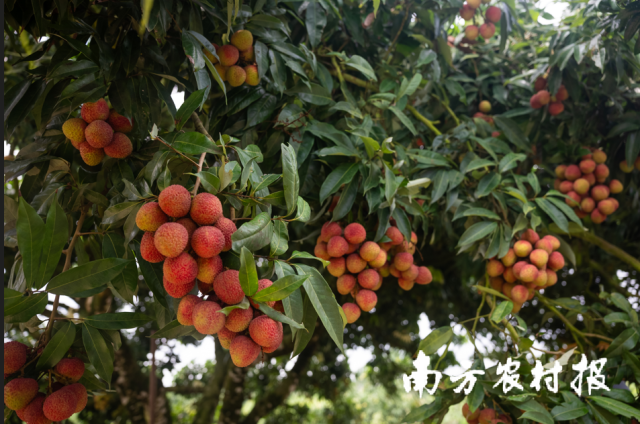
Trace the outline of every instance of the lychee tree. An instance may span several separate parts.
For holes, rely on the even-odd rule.
[[[469,422],[568,421],[627,422],[638,414],[637,385],[640,378],[638,309],[638,176],[640,143],[636,115],[638,8],[612,2],[570,6],[569,16],[555,27],[538,24],[539,11],[530,3],[446,2],[355,3],[330,1],[295,3],[162,2],[145,0],[138,4],[123,2],[5,2],[5,138],[12,152],[5,160],[5,336],[16,340],[5,345],[5,416],[14,421],[28,412],[57,422],[79,411],[79,419],[102,421],[122,403],[130,422],[169,421],[171,409],[165,389],[149,395],[144,361],[151,345],[179,339],[188,344],[214,334],[216,367],[204,377],[192,421],[256,422],[265,416],[275,422],[286,412],[278,408],[293,390],[325,397],[349,410],[347,401],[330,388],[348,373],[339,356],[349,346],[371,347],[375,355],[373,379],[393,393],[399,375],[412,372],[410,360],[395,364],[390,351],[426,353],[439,370],[456,362],[449,347],[464,340],[451,331],[457,325],[476,348],[472,369],[488,372],[468,397],[463,413]],[[574,373],[568,372],[559,394],[519,392],[510,396],[495,390],[496,367],[485,368],[484,358],[519,361],[524,383],[530,383],[534,355],[545,363],[557,356],[566,368],[579,361],[579,353],[606,359],[606,383],[628,388],[578,397],[567,388]],[[450,408],[464,400],[447,377],[434,401],[410,412],[405,422],[441,420]],[[425,311],[436,328],[421,342],[417,337],[417,319]],[[481,354],[475,342],[490,333],[496,350]],[[121,400],[104,404],[99,397],[112,386]],[[60,295],[75,300],[77,308],[61,308]],[[171,93],[184,92],[184,103],[177,108]],[[241,414],[247,399],[253,399],[251,413]],[[298,357],[293,368],[284,369],[290,357]]]

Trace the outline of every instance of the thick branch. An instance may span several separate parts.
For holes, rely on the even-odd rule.
[[[226,377],[229,372],[230,366],[232,366],[230,356],[228,351],[222,348],[218,339],[219,338],[215,338],[215,358],[216,362],[214,371],[203,390],[199,391],[203,393],[196,406],[196,416],[194,417],[193,424],[208,424],[213,422],[215,412],[219,402],[221,390]]]
[[[245,380],[248,368],[239,368],[232,365],[230,370],[226,376],[226,380],[224,386],[224,397],[219,419],[219,424],[236,424],[240,422],[242,417],[242,406],[246,395],[245,390]]]
[[[405,106],[414,116],[415,117],[422,122],[437,135],[441,135],[441,133],[435,126],[432,121],[431,121],[418,112],[416,108],[410,105]]]

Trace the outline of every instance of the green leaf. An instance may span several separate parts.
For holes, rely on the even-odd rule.
[[[44,222],[41,217],[37,214],[34,208],[26,202],[23,197],[20,197],[18,208],[18,218],[16,227],[18,244],[23,261],[23,270],[27,288],[31,288],[38,277],[41,260],[41,255],[43,243],[43,235],[46,230]]]
[[[548,200],[544,198],[536,198],[535,203],[551,218],[553,222],[557,224],[560,229],[565,232],[569,232],[567,219],[561,211]]]
[[[473,243],[481,239],[494,232],[498,225],[496,222],[483,221],[472,225],[472,226],[467,229],[458,242],[458,246],[462,246]]]
[[[442,406],[442,400],[440,397],[436,397],[431,403],[423,405],[417,408],[412,409],[410,413],[405,416],[401,422],[402,423],[409,423],[422,422],[426,421],[440,410]],[[477,387],[482,385],[476,384]]]
[[[209,153],[220,154],[221,150],[207,137],[203,134],[196,132],[186,132],[178,135],[172,144],[172,147],[179,151],[188,155],[199,155],[203,153]]]
[[[295,221],[306,222],[310,220],[311,214],[310,206],[303,198],[299,196],[297,201]]]
[[[402,83],[397,95],[397,98],[400,99],[404,96],[410,97],[417,89],[422,81],[422,76],[420,73],[416,73],[411,79],[408,83],[404,77]]]
[[[281,220],[275,220],[273,223],[273,230],[270,243],[270,251],[269,255],[272,257],[279,256],[285,253],[288,249],[288,239],[289,239],[287,227],[287,223]]]
[[[544,407],[534,400],[530,400],[524,403],[516,404],[518,408],[526,412],[518,418],[523,419],[527,418],[538,422],[542,424],[553,424],[554,422],[553,418],[551,415]]]
[[[166,295],[163,284],[163,263],[158,263],[152,264],[142,258],[140,250],[140,244],[137,242],[133,242],[133,249],[145,282],[152,292],[154,298],[154,302],[159,302],[165,309],[169,309],[169,307],[165,297]]]
[[[48,300],[47,292],[23,297],[7,306],[5,306],[4,313],[6,323],[16,323],[27,322],[33,317],[41,313],[45,310]]]
[[[260,311],[264,312],[267,316],[276,321],[284,323],[289,325],[297,329],[305,329],[304,325],[296,322],[292,320],[292,319],[270,307],[264,303],[257,302],[259,307]]]
[[[625,145],[625,159],[629,165],[633,164],[640,153],[640,131],[636,131],[628,134]]]
[[[64,246],[68,239],[68,223],[66,214],[57,201],[53,201],[48,212],[42,244],[43,248],[41,257],[38,275],[34,282],[34,288],[40,288],[45,285],[54,273],[59,261]]]
[[[349,213],[352,209],[355,202],[359,185],[360,176],[356,176],[351,180],[343,191],[334,209],[332,217],[332,221],[337,221],[341,219]]]
[[[622,416],[629,418],[635,418],[640,417],[640,410],[633,407],[617,400],[604,397],[596,396],[589,396],[589,398],[599,405],[611,412],[617,415]]]
[[[322,7],[319,2],[310,2],[305,13],[305,27],[306,27],[311,47],[315,49],[317,47],[321,40],[323,30],[327,22],[327,15],[325,11]]]
[[[486,175],[481,179],[475,192],[475,197],[480,198],[488,195],[495,189],[500,185],[501,179],[500,173],[491,172]]]
[[[81,292],[105,285],[119,274],[132,261],[123,259],[113,258],[96,260],[71,269],[54,277],[47,286],[47,291],[51,293],[71,296]]]
[[[341,351],[344,353],[343,342],[343,321],[340,312],[340,306],[337,302],[331,289],[320,273],[315,268],[304,265],[299,265],[295,265],[299,275],[308,275],[309,277],[303,284],[304,289],[326,330],[329,335]]]
[[[90,362],[96,370],[99,376],[109,384],[110,384],[113,371],[113,360],[106,342],[98,329],[87,325],[88,324],[82,324],[82,333],[83,343],[89,358]]]
[[[529,141],[525,134],[515,122],[511,119],[505,116],[501,115],[494,115],[493,118],[496,125],[504,134],[505,137],[512,143],[519,148],[525,151],[530,151]]]
[[[624,351],[631,351],[637,344],[640,337],[636,328],[632,327],[623,331],[612,341],[610,345],[604,353],[604,356],[608,358],[618,356]]]
[[[312,337],[314,333],[317,321],[318,315],[308,296],[305,296],[303,301],[300,290],[293,293],[300,295],[299,298],[295,304],[295,312],[301,319],[302,323],[307,331],[298,331],[292,327],[292,335],[295,336],[294,341],[294,347],[291,356],[293,358],[302,352]],[[283,300],[283,306],[287,300],[294,296],[293,295]],[[290,314],[285,305],[285,311],[289,316]]]
[[[422,351],[427,355],[432,355],[437,352],[439,348],[450,342],[453,336],[453,332],[451,328],[447,326],[438,328],[430,332],[420,343],[418,349]]]
[[[107,330],[116,330],[140,327],[153,320],[154,319],[141,313],[129,312],[118,312],[116,313],[108,313],[89,316],[84,319],[84,323],[89,325],[95,328]]]
[[[4,290],[4,308],[6,308],[15,303],[19,301],[23,297],[23,293],[5,287]]]
[[[245,310],[249,308],[251,305],[247,297],[243,297],[243,300],[239,303],[234,305],[230,305],[223,308],[218,312],[225,314],[227,316],[228,316],[230,312],[236,309],[241,309]]]
[[[474,158],[464,169],[464,173],[467,173],[477,169],[492,166],[496,166],[496,165],[493,161],[486,159],[478,158]]]
[[[202,89],[194,92],[187,98],[177,111],[175,120],[176,122],[176,131],[179,131],[184,125],[191,117],[192,113],[196,111],[199,108],[203,101],[206,89]]]
[[[287,95],[299,98],[303,102],[318,106],[325,106],[333,103],[331,93],[326,88],[314,83],[309,83],[309,87],[301,81],[293,87],[285,91]]]
[[[354,55],[345,61],[345,65],[359,71],[364,75],[370,80],[378,81],[375,72],[369,63],[362,57],[357,55]]]
[[[320,202],[323,203],[331,195],[337,191],[340,187],[353,179],[358,169],[358,164],[354,162],[355,163],[344,163],[340,165],[330,173],[324,181],[320,189]]]
[[[83,375],[78,382],[82,384],[87,390],[96,391],[102,391],[106,389],[105,385],[99,380],[95,377],[91,370],[86,368]]]
[[[636,380],[640,380],[640,359],[635,355],[627,351],[623,351],[622,354],[624,361],[629,367],[633,372],[634,377],[635,375]]]
[[[497,323],[500,322],[512,312],[514,304],[510,301],[505,301],[498,304],[493,312],[491,316],[491,320]]]
[[[523,154],[519,154],[511,152],[504,156],[499,163],[498,167],[501,174],[516,167],[518,161],[523,161],[528,157]]]
[[[47,344],[37,363],[37,369],[42,370],[52,368],[64,357],[75,340],[76,332],[76,328],[74,324],[68,321],[62,323],[59,328]]]
[[[401,232],[407,241],[411,241],[411,224],[406,214],[403,210],[399,208],[395,208],[392,214],[393,218],[396,220],[396,224],[398,228]]]
[[[282,300],[300,287],[310,276],[287,275],[273,282],[273,285],[262,290],[252,297],[253,301],[266,303],[265,302]]]
[[[405,127],[406,126],[409,130],[414,136],[418,134],[418,133],[415,127],[411,121],[404,113],[404,112],[399,109],[395,106],[390,106],[389,109],[390,110],[395,114]]]
[[[465,210],[461,215],[465,217],[470,216],[479,216],[484,217],[490,219],[501,220],[500,216],[494,212],[484,208],[477,207],[473,207]]]
[[[296,161],[297,154],[290,145],[281,144],[283,176],[283,186],[288,215],[293,212],[297,204],[299,189],[299,182],[297,159]]]
[[[256,251],[270,243],[272,230],[273,228],[269,214],[266,212],[262,212],[250,221],[242,225],[232,236],[233,246],[233,250],[239,253],[244,246],[251,251]]]
[[[239,279],[243,292],[248,296],[255,294],[258,289],[258,278],[256,266],[253,255],[247,248],[243,246],[240,252],[240,262]]]
[[[329,263],[329,261],[324,260],[313,255],[307,252],[301,251],[293,251],[289,260],[298,259],[298,258],[305,259],[312,259],[320,261],[326,267]]]
[[[126,218],[134,211],[136,211],[140,208],[141,202],[126,202],[122,203],[116,204],[108,208],[104,213],[101,224],[106,225],[113,224],[121,220]]]
[[[165,325],[162,329],[161,329],[154,333],[151,337],[155,339],[161,338],[172,339],[178,338],[188,334],[195,330],[195,327],[191,326],[185,326],[179,323],[177,319]]]
[[[470,394],[469,394],[467,398],[467,402],[469,405],[470,411],[475,412],[482,403],[484,399],[484,390],[482,384],[476,383]]]
[[[549,196],[545,198],[548,200],[564,213],[570,220],[581,226],[582,226],[581,220],[577,216],[572,208],[568,206],[565,202],[557,198]]]

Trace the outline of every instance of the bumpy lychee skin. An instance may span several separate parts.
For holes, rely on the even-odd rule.
[[[199,225],[211,225],[217,222],[217,221],[222,215],[222,205],[219,199],[215,196],[209,193],[200,193],[193,198],[190,213],[191,218]]]
[[[42,393],[38,393],[32,401],[24,408],[16,411],[17,416],[22,420],[30,424],[49,424],[52,422],[44,415],[43,408],[43,404],[45,400],[46,395]]]
[[[347,241],[343,237],[339,236],[332,236],[327,245],[327,253],[332,257],[340,257],[346,254],[349,249],[349,245]]]
[[[344,237],[348,243],[353,244],[359,244],[364,242],[366,238],[366,230],[361,224],[357,223],[351,223],[345,227],[344,232]]]
[[[182,284],[178,284],[171,282],[167,280],[166,276],[163,276],[163,286],[168,295],[174,298],[179,299],[183,297],[189,293],[193,290],[196,284],[195,280]]]
[[[349,324],[353,323],[358,320],[361,314],[361,310],[360,309],[357,305],[353,303],[348,302],[344,304],[343,303],[342,308],[345,314],[347,321]]]
[[[159,263],[165,260],[165,256],[160,253],[155,246],[154,241],[154,232],[145,232],[142,238],[140,246],[140,250],[142,258],[151,263]]]
[[[406,291],[408,291],[412,289],[415,283],[413,280],[407,280],[403,278],[399,278],[398,280],[398,284],[400,288]]]
[[[350,274],[344,274],[337,279],[337,289],[339,293],[345,295],[351,292],[355,286],[356,282],[356,278]]]
[[[219,340],[222,347],[228,350],[230,347],[231,343],[233,340],[237,335],[237,333],[231,331],[224,327],[217,334]]]
[[[278,340],[282,338],[282,326],[277,322],[265,315],[263,315],[254,319],[249,326],[249,332],[252,339],[259,345],[264,347],[273,346]]]
[[[78,404],[78,399],[74,390],[70,390],[65,387],[48,395],[46,398],[43,405],[43,411],[45,416],[52,421],[60,421],[65,420],[75,413],[76,408]]]
[[[79,144],[85,141],[85,136],[84,132],[88,124],[83,120],[79,118],[71,118],[63,123],[62,130],[65,136],[70,140],[74,147],[78,148]]]
[[[589,197],[585,197],[580,203],[580,207],[583,213],[589,213],[593,211],[596,205],[595,201],[591,198]]]
[[[360,247],[359,254],[361,258],[367,262],[375,260],[379,254],[381,250],[380,246],[376,243],[372,241],[367,241]]]
[[[576,165],[569,165],[565,170],[565,178],[570,181],[574,181],[581,177],[581,173],[580,168]]]
[[[558,188],[560,192],[565,194],[571,192],[569,191],[573,191],[573,182],[569,181],[562,181],[559,186],[559,188]]]
[[[254,313],[251,308],[246,309],[242,309],[238,308],[231,311],[227,317],[225,325],[226,329],[236,333],[241,332],[247,329],[249,325],[253,318]]]
[[[480,34],[481,34],[483,38],[487,39],[492,38],[496,31],[495,25],[490,22],[486,22],[480,26]]]
[[[587,160],[582,160],[579,164],[580,171],[584,174],[588,174],[594,172],[596,168],[596,164],[594,160],[590,159],[585,159]]]
[[[539,235],[535,231],[531,229],[526,229],[522,234],[520,239],[525,240],[529,242],[533,245],[534,244],[540,239]]]
[[[402,272],[408,270],[413,263],[413,256],[406,252],[402,252],[397,254],[394,258],[394,265],[398,271]]]
[[[157,250],[163,255],[169,258],[174,258],[183,253],[189,241],[189,235],[184,226],[174,222],[167,222],[158,228],[154,235],[154,244]]]
[[[229,349],[231,358],[235,366],[240,367],[246,367],[252,364],[258,357],[261,351],[260,346],[250,338],[242,335],[238,335],[231,340]]]
[[[183,226],[187,231],[189,235],[189,244],[190,246],[190,241],[193,234],[198,227],[196,223],[192,220],[186,217],[184,218],[179,219],[175,222]]]
[[[142,206],[138,211],[136,217],[136,224],[141,231],[154,232],[162,225],[168,222],[168,217],[161,209],[157,202],[149,202]]]
[[[350,273],[356,274],[364,270],[367,266],[367,262],[362,259],[359,254],[355,253],[351,253],[353,254],[348,255],[346,259],[346,267]]]
[[[364,289],[359,291],[355,296],[356,302],[361,309],[366,312],[370,311],[374,308],[377,303],[377,296],[374,291]]]
[[[204,258],[198,257],[196,261],[198,266],[198,270],[197,279],[202,282],[209,285],[213,283],[217,275],[221,273],[223,269],[223,264],[222,259],[218,256],[214,256],[210,258]]]
[[[604,164],[598,164],[596,168],[595,169],[595,175],[599,182],[604,182],[604,181],[609,175],[610,171],[608,167]]]
[[[357,279],[360,286],[366,289],[372,289],[377,286],[381,278],[377,271],[373,269],[368,269],[359,273]]]
[[[544,237],[544,239],[549,241],[551,245],[553,250],[556,250],[560,248],[560,242],[556,237],[549,235],[548,235]]]
[[[381,249],[377,257],[373,260],[369,262],[369,266],[373,267],[374,268],[381,268],[387,261],[387,252]]]
[[[242,85],[245,81],[247,76],[245,71],[242,67],[234,65],[228,68],[226,72],[226,79],[229,84],[233,87],[237,87]]]
[[[197,263],[193,257],[184,251],[178,256],[174,258],[168,257],[163,264],[163,273],[165,278],[169,281],[175,284],[182,285],[192,282],[196,277],[198,273],[198,267]]]
[[[513,267],[507,267],[502,275],[502,277],[506,282],[510,283],[514,283],[517,279],[517,278],[514,272]]]
[[[218,59],[208,50],[204,48],[202,50],[205,55],[210,61],[214,65],[218,63]],[[213,44],[217,55],[217,52],[220,47],[219,45]]]
[[[416,283],[422,285],[426,285],[432,282],[432,274],[430,270],[426,267],[425,266],[422,266],[418,267],[418,275],[415,280]]]
[[[85,366],[82,360],[75,358],[62,358],[58,363],[55,368],[56,372],[61,375],[68,378],[73,382],[78,382],[83,375],[85,371]]]
[[[529,294],[527,289],[525,286],[521,285],[517,285],[512,288],[511,293],[511,298],[514,302],[519,303],[523,303],[526,301]]]
[[[225,244],[224,236],[220,230],[212,226],[202,226],[195,230],[191,239],[191,246],[199,257],[208,258],[215,256],[221,253]]]
[[[327,243],[322,242],[318,242],[314,249],[314,255],[319,258],[326,260],[330,260],[331,256],[328,254],[327,249]]]
[[[490,278],[491,277],[496,277],[500,276],[504,272],[505,268],[503,263],[497,260],[493,259],[492,259],[487,262],[486,271]]]
[[[509,267],[514,266],[512,265],[516,263],[517,257],[513,248],[510,248],[505,256],[501,258],[501,261],[505,267]]]
[[[133,125],[131,120],[122,115],[121,115],[112,109],[110,112],[107,122],[111,125],[114,131],[121,133],[128,133],[133,130]]]
[[[74,393],[78,401],[76,405],[75,413],[81,412],[86,406],[88,399],[88,395],[85,386],[80,383],[75,383],[65,387],[64,389]]]
[[[537,275],[536,279],[532,282],[538,287],[544,287],[547,283],[548,277],[548,273],[547,275],[546,270],[541,270]]]
[[[591,196],[594,200],[594,201],[598,202],[605,199],[609,196],[610,192],[608,187],[604,185],[598,185],[594,187],[593,187],[591,191]]]
[[[555,173],[558,178],[560,179],[564,179],[565,177],[565,171],[567,167],[566,165],[558,165],[555,169]]]
[[[535,244],[535,249],[540,249],[544,251],[548,254],[550,254],[554,251],[552,242],[548,239],[544,238],[540,240]]]
[[[256,65],[250,65],[245,67],[244,66],[244,70],[246,77],[245,83],[250,86],[255,86],[259,85],[260,79],[258,69]],[[253,52],[252,48],[251,51]],[[241,55],[242,57],[242,52]]]
[[[228,67],[235,65],[238,61],[239,57],[239,51],[235,46],[231,45],[225,45],[220,47],[217,51],[218,56],[220,60],[220,64],[223,66]]]
[[[397,245],[401,244],[404,239],[404,237],[398,228],[393,226],[388,228],[386,232],[386,236],[390,238],[391,240],[392,245]]]
[[[180,324],[187,326],[193,325],[193,311],[196,305],[203,301],[198,296],[192,295],[185,295],[181,300],[178,307],[177,314],[177,319]]]
[[[548,263],[547,264],[550,269],[554,271],[557,271],[563,268],[565,264],[565,261],[563,255],[559,252],[553,252],[549,257]]]
[[[535,265],[534,265],[529,264],[524,266],[521,270],[519,274],[519,279],[526,283],[532,282],[535,280],[539,271]]]
[[[232,246],[232,241],[231,236],[238,230],[235,224],[232,220],[225,217],[221,216],[216,222],[214,226],[222,232],[225,241],[223,251],[227,251],[231,250]]]
[[[584,195],[585,194],[589,191],[590,185],[588,181],[584,178],[580,178],[574,182],[573,187],[574,191],[580,195]]]
[[[520,240],[514,244],[514,251],[518,257],[527,257],[531,251],[532,250],[532,246],[530,242],[526,240]]]
[[[211,301],[203,301],[194,306],[192,316],[194,328],[201,334],[215,334],[225,326],[226,316],[219,311],[223,308],[218,303]]]
[[[245,296],[239,281],[239,272],[235,270],[228,270],[219,274],[215,279],[213,285],[214,291],[221,301],[229,305],[233,305],[241,302]]]
[[[14,341],[4,343],[4,374],[12,374],[16,372],[22,368],[26,362],[27,358],[27,346],[19,342]]]
[[[34,398],[38,392],[38,382],[31,378],[17,378],[4,385],[4,400],[6,407],[14,411],[25,408]]]
[[[258,282],[258,289],[256,292],[256,294],[261,291],[273,285],[272,281],[268,279],[260,279]],[[259,305],[251,299],[249,299],[249,300],[251,304],[254,308],[259,309]],[[273,308],[276,302],[274,301],[267,301],[269,302],[265,302],[268,306]]]
[[[598,224],[600,224],[606,220],[606,215],[602,214],[599,209],[596,208],[591,212],[590,217],[593,223]]]
[[[516,277],[519,278],[520,271],[524,268],[524,266],[528,265],[529,264],[525,261],[518,261],[512,268],[513,272]]]
[[[552,286],[556,284],[558,279],[557,274],[556,272],[550,269],[548,269],[546,270],[547,276],[547,280],[546,287],[548,287]]]
[[[534,249],[531,253],[529,258],[532,264],[538,267],[538,269],[543,269],[547,264],[549,257],[549,253],[542,249]]]
[[[104,153],[110,157],[115,158],[122,159],[127,157],[131,154],[133,150],[133,146],[130,139],[124,133],[116,132],[113,137],[112,142],[108,145],[104,147]]]
[[[101,99],[94,103],[87,102],[83,104],[81,108],[81,116],[83,120],[89,124],[97,120],[106,121],[109,117],[110,111],[107,102],[103,99]]]
[[[105,121],[98,120],[92,122],[87,126],[85,130],[85,134],[86,142],[90,145],[95,148],[103,148],[111,143],[113,138],[114,132],[112,127]]]
[[[230,40],[231,44],[235,46],[239,51],[243,51],[249,49],[253,44],[253,36],[251,32],[247,30],[239,30],[232,35]]]
[[[328,272],[335,277],[339,277],[345,273],[346,269],[345,259],[343,256],[338,258],[330,258],[330,263],[327,267]]]
[[[100,148],[95,148],[90,145],[85,141],[78,146],[78,149],[83,160],[87,165],[92,166],[96,166],[101,163],[101,162],[104,157],[104,150]]]
[[[332,237],[337,236],[342,236],[342,228],[338,223],[334,222],[326,222],[323,226],[321,230],[321,234],[319,240],[323,242],[328,242]]]
[[[162,210],[170,217],[179,218],[183,217],[189,213],[191,206],[191,197],[189,191],[184,187],[180,185],[172,185],[165,188],[159,195],[158,202]]]
[[[410,268],[407,270],[402,272],[401,275],[402,279],[410,281],[415,281],[419,274],[419,267],[414,264],[412,264]]]

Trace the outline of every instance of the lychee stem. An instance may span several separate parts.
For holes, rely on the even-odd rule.
[[[197,130],[201,133],[205,135],[210,141],[214,142],[214,141],[204,126],[202,122],[195,111],[192,114],[192,118],[194,121]],[[207,152],[203,152],[200,157],[198,165],[198,173],[201,172],[205,157],[206,153]],[[196,196],[200,183],[200,177],[197,177],[194,187],[193,191],[193,195]]]

